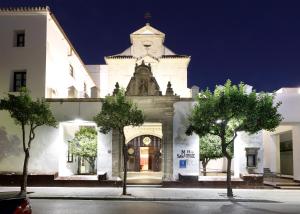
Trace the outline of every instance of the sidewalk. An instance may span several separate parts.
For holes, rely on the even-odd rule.
[[[148,201],[227,201],[229,200],[226,195],[226,189],[214,189],[192,188],[171,188],[149,187],[128,187],[127,192],[132,195],[125,196],[121,196],[122,188],[118,188],[104,187],[100,188],[72,187],[28,187],[29,197],[33,199],[71,199],[94,200],[125,200]],[[250,202],[279,202],[277,203],[291,202],[300,203],[300,191],[298,190],[261,189],[234,189],[234,198],[230,200]],[[0,192],[5,191],[19,191],[19,187],[0,187]]]

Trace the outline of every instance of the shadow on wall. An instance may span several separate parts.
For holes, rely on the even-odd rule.
[[[176,142],[180,142],[182,143],[187,141],[188,137],[185,133],[187,128],[189,125],[189,118],[188,120],[189,114],[191,112],[186,113],[185,111],[184,113],[179,111],[178,112],[179,116],[178,117],[178,121],[176,121],[178,125],[177,129],[174,134],[175,136],[175,140]]]
[[[18,156],[22,154],[22,147],[20,138],[16,135],[8,135],[8,133],[6,131],[5,127],[0,127],[0,161],[10,156]]]

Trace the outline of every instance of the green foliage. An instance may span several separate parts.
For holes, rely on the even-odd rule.
[[[194,132],[199,135],[200,138],[208,134],[220,137],[222,154],[227,158],[227,196],[231,197],[233,196],[231,184],[231,163],[232,155],[233,143],[239,131],[244,131],[250,134],[253,134],[263,129],[265,130],[272,131],[279,125],[282,120],[282,116],[278,112],[278,108],[281,103],[274,103],[274,96],[266,93],[257,93],[254,91],[247,93],[245,86],[242,82],[238,85],[232,85],[229,79],[224,86],[217,86],[213,92],[207,89],[206,91],[201,91],[196,104],[189,119],[190,121],[190,125],[185,133],[190,135]]]
[[[50,109],[48,104],[42,99],[37,99],[36,101],[32,100],[29,92],[26,88],[22,88],[18,96],[9,93],[7,98],[1,100],[0,105],[0,110],[7,110],[15,121],[16,124],[21,125],[30,125],[34,129],[39,126],[45,125],[49,126],[56,127],[57,123]]]
[[[70,145],[70,149],[72,154],[78,156],[85,158],[93,167],[96,158],[97,156],[97,132],[94,127],[81,127],[80,130],[75,133],[75,137],[70,141],[69,140]]]
[[[126,98],[124,90],[120,90],[116,84],[116,90],[114,90],[114,96],[107,96],[104,100],[102,107],[101,112],[97,114],[93,119],[100,128],[100,132],[106,134],[114,129],[118,131],[120,135],[119,142],[122,147],[123,165],[124,172],[123,177],[123,195],[126,195],[127,169],[128,154],[127,150],[127,146],[125,143],[124,126],[141,126],[144,122],[144,115],[142,111],[138,109],[136,105]]]
[[[244,84],[242,82],[238,85],[232,85],[229,79],[224,86],[217,86],[214,92],[208,91],[210,90],[201,91],[194,109],[193,110],[190,119],[190,125],[187,131],[187,135],[193,132],[197,133],[201,137],[210,134],[220,136],[232,136],[232,138],[225,141],[230,144],[237,131],[245,131],[251,134],[253,134],[263,129],[270,131],[272,131],[278,126],[282,119],[281,115],[277,111],[281,103],[274,104],[274,96],[266,93],[260,93],[258,94],[254,91],[246,93]]]
[[[208,134],[200,138],[200,161],[208,161],[213,159],[217,159],[223,157],[221,146],[221,141],[219,137],[214,135],[212,135]]]
[[[126,99],[125,94],[123,90],[119,90],[115,96],[107,96],[103,103],[101,112],[95,116],[94,120],[100,128],[100,132],[105,134],[113,129],[117,129],[123,131],[124,126],[139,126],[143,124],[144,120],[144,116],[142,111],[137,108],[133,103]]]

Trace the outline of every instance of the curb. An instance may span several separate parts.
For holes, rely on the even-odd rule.
[[[268,200],[249,199],[235,198],[218,198],[220,199],[214,198],[207,198],[209,199],[203,198],[152,198],[144,198],[138,197],[140,198],[134,197],[99,197],[79,196],[29,196],[30,199],[37,199],[58,200],[92,200],[113,201],[147,201],[177,201],[198,202],[231,202],[243,202],[264,203],[281,203],[283,202]]]

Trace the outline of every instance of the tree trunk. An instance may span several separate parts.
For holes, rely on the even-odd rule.
[[[227,182],[226,180],[227,186],[227,196],[229,197],[233,197],[232,185],[231,184],[231,158],[227,157],[226,156],[227,160]]]
[[[23,167],[23,174],[21,186],[21,192],[25,192],[26,193],[27,186],[28,170],[28,164],[30,155],[29,153],[29,149],[28,147],[25,151],[25,157]]]
[[[127,159],[128,161],[127,154],[127,147],[125,141],[125,136],[123,130],[121,131],[122,137],[122,143],[123,159],[123,171],[124,169],[123,178],[123,193],[121,194],[126,195],[127,195]]]
[[[221,142],[222,152],[225,157],[226,157],[227,161],[227,177],[226,181],[227,187],[227,197],[233,197],[233,194],[231,182],[231,159],[232,159],[231,155],[227,152],[227,148],[229,144],[226,143],[226,132],[225,127],[227,126],[223,123],[221,127],[221,135],[220,133]],[[231,143],[233,143],[236,136],[236,133],[235,133]]]
[[[95,174],[95,170],[96,172],[95,167],[95,160],[91,159],[89,161],[90,166],[92,170],[92,174]]]
[[[203,171],[203,176],[206,176],[207,174],[207,165],[208,161],[202,161]]]

